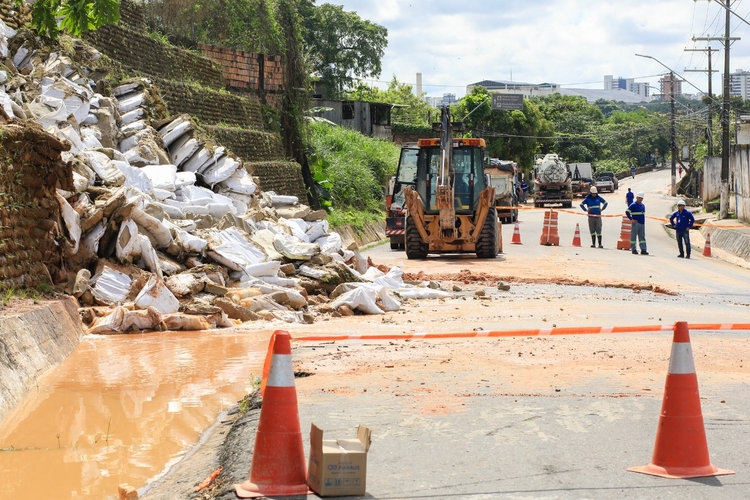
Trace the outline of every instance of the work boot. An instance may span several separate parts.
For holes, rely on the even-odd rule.
[[[684,255],[682,254],[680,254],[676,257],[680,258],[684,258]],[[689,259],[689,256],[688,257]]]
[[[596,236],[592,236],[591,239],[592,239],[592,243],[591,248],[595,248],[596,246]]]
[[[649,255],[649,254],[646,250],[642,250],[644,251],[641,251],[641,255]]]
[[[638,252],[638,251],[634,249],[632,250],[632,254],[636,254],[637,256]]]
[[[601,240],[601,236],[599,236],[598,239],[598,244],[599,242],[598,246],[599,248],[603,248]]]
[[[686,259],[690,259],[690,255],[688,254],[686,257]]]

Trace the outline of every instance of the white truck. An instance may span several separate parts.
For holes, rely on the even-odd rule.
[[[568,166],[572,176],[571,185],[573,196],[586,196],[590,188],[594,181],[593,172],[591,163],[569,163]]]

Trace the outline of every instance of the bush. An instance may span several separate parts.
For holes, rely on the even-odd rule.
[[[333,209],[344,212],[351,210],[358,210],[375,214],[382,218],[384,207],[383,187],[396,170],[400,148],[390,142],[366,137],[358,132],[322,122],[310,122],[312,155],[324,160],[326,167],[325,173],[331,186],[329,190]]]

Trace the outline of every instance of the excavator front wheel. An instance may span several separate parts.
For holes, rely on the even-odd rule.
[[[419,232],[412,217],[408,216],[405,222],[405,251],[408,259],[423,259],[427,257],[428,251],[428,244],[423,242]]]
[[[495,207],[490,207],[477,240],[476,247],[476,254],[478,258],[484,258],[493,259],[497,257],[498,249],[498,244],[497,240],[498,236],[498,232],[497,215]]]

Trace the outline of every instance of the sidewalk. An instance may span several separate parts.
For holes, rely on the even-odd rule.
[[[691,243],[694,252],[703,252],[707,235],[710,235],[712,255],[726,261],[743,267],[750,268],[750,224],[736,219],[729,219],[719,220],[717,214],[711,213],[696,213],[695,217],[698,230],[690,231]],[[674,230],[670,229],[670,233],[674,238]]]

